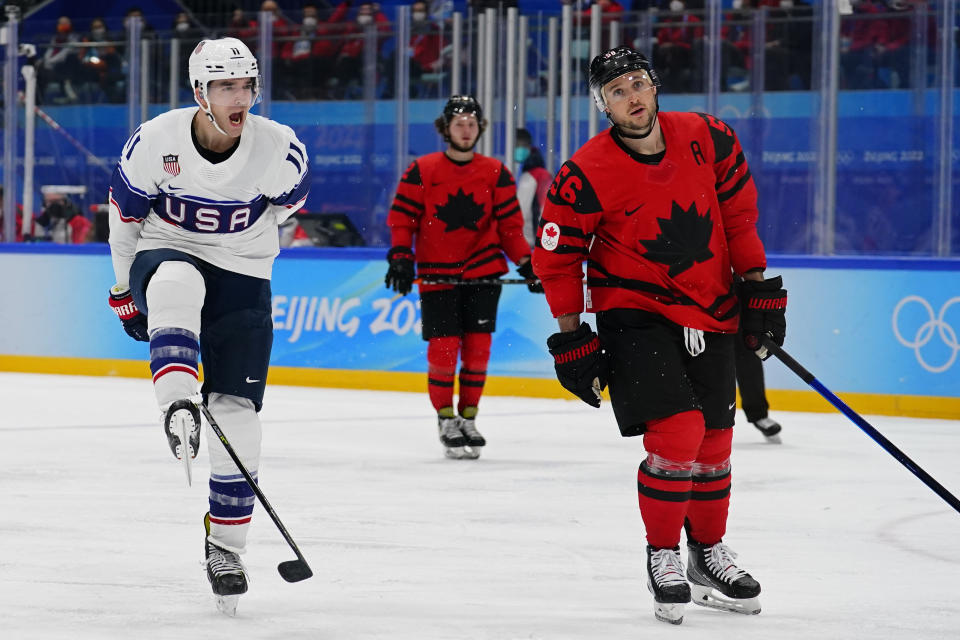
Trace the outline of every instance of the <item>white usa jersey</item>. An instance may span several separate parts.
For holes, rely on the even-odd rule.
[[[309,190],[310,174],[306,150],[289,127],[249,113],[237,148],[227,160],[214,164],[202,157],[192,141],[191,126],[197,107],[172,110],[141,125],[126,143],[110,182],[110,244],[117,284],[128,285],[130,267],[137,251],[165,248],[180,250],[226,270],[269,280],[279,247],[278,225],[303,206]]]

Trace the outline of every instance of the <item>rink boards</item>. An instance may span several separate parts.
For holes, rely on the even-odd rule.
[[[820,380],[860,412],[960,419],[960,260],[773,257],[767,274],[782,274],[789,293],[787,350]],[[421,391],[426,389],[425,343],[421,340],[418,296],[397,296],[383,287],[384,251],[373,249],[285,249],[276,262],[273,283],[274,340],[270,383],[279,384]],[[149,377],[147,344],[129,340],[104,300],[114,277],[106,246],[0,245],[0,328],[0,370],[36,372]],[[488,393],[561,398],[565,393],[556,382],[544,342],[555,326],[543,297],[530,294],[524,286],[506,286],[502,295],[489,370]],[[771,403],[780,410],[830,410],[829,406],[781,364],[771,361],[765,367]]]

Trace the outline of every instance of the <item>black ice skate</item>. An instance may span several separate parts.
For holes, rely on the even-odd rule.
[[[768,442],[775,444],[781,444],[781,439],[779,435],[782,429],[781,425],[768,417],[763,417],[752,424],[762,433]]]
[[[205,539],[205,564],[207,576],[216,599],[218,610],[230,616],[235,616],[240,595],[246,592],[248,587],[245,569],[237,553],[222,548]],[[205,517],[205,529],[209,537],[209,513]]]
[[[438,415],[438,428],[440,441],[445,446],[445,457],[453,459],[464,459],[467,455],[465,448],[467,441],[460,429],[460,420],[453,412],[452,408],[441,409]]]
[[[466,440],[465,453],[464,457],[471,459],[479,458],[482,449],[486,444],[486,440],[478,430],[477,431],[475,417],[477,413],[476,407],[466,407],[459,419],[459,429]]]
[[[672,624],[681,624],[683,620],[684,605],[691,601],[691,590],[684,576],[684,570],[680,554],[679,547],[658,549],[647,545],[647,556],[648,588],[655,599],[655,615],[657,619]]]
[[[758,614],[761,610],[758,598],[761,588],[758,582],[733,562],[737,555],[721,542],[711,545],[706,545],[693,541],[688,541],[688,558],[687,577],[690,582],[694,603],[700,605],[743,614]]]
[[[193,401],[188,399],[182,399],[172,403],[165,412],[163,419],[164,432],[172,452],[178,460],[182,460],[187,477],[188,485],[192,484],[192,473],[191,462],[197,455],[199,449],[201,422],[199,409]],[[189,455],[183,455],[183,442],[187,443]]]

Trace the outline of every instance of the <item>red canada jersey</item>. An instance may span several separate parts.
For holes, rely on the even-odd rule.
[[[548,191],[533,258],[535,272],[542,281],[553,316],[584,311],[582,262],[587,261],[586,311],[593,312],[623,307],[653,311],[680,325],[712,332],[736,332],[739,309],[731,274],[766,268],[765,251],[756,231],[757,193],[738,138],[726,123],[706,113],[661,112],[658,116],[666,147],[663,157],[638,155],[626,147],[614,129],[608,129],[589,140],[560,169]]]
[[[466,163],[454,162],[442,151],[423,156],[411,163],[401,180],[387,218],[393,246],[410,247],[416,235],[414,250],[418,275],[424,278],[431,276],[471,279],[501,276],[508,271],[503,251],[515,262],[531,254],[522,232],[522,215],[516,196],[516,185],[508,169],[499,160],[478,154]],[[421,291],[437,288],[421,286]]]

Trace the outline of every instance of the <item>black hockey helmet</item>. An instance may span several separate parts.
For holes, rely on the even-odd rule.
[[[646,72],[654,86],[659,88],[661,84],[660,80],[648,58],[642,53],[625,46],[621,46],[606,51],[593,58],[590,65],[588,82],[598,109],[602,112],[606,112],[606,103],[602,93],[603,86],[618,77],[632,71],[642,70]]]
[[[473,114],[479,123],[483,121],[483,116],[482,109],[478,101],[472,95],[453,95],[449,99],[443,109],[442,116],[446,124],[450,123],[454,116],[464,114]]]

